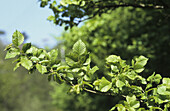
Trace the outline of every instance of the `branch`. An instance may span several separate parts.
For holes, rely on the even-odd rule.
[[[84,88],[83,89],[84,91],[89,92],[95,94],[103,95],[108,96],[112,96],[112,94],[110,93],[105,93],[99,92],[92,90]]]
[[[168,9],[168,7],[159,5],[153,6],[149,6],[142,4],[139,5],[135,4],[137,5],[133,4],[122,4],[118,5],[110,5],[102,6],[98,5],[98,6],[94,8],[113,8],[126,7],[131,7],[129,6],[136,8],[149,9]]]

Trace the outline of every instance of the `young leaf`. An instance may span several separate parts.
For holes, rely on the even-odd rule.
[[[7,52],[6,57],[5,55],[5,59],[13,58],[18,55],[20,54],[20,53],[19,49],[14,48],[10,48]]]
[[[51,15],[46,19],[50,21],[56,20],[55,19],[55,17]]]
[[[39,62],[39,58],[36,57],[36,56],[32,56],[34,57],[31,57],[31,60],[34,62]]]
[[[130,101],[130,106],[134,108],[139,108],[140,106],[140,102],[138,101],[132,101],[131,103]]]
[[[46,66],[44,66],[40,64],[36,64],[36,67],[41,74],[43,74],[47,72]]]
[[[19,66],[20,68],[21,62],[18,62],[15,66],[13,70],[15,71]]]
[[[80,40],[76,42],[73,46],[73,52],[77,53],[79,55],[83,55],[86,51],[86,45],[81,41],[83,40]]]
[[[168,91],[166,86],[162,85],[160,86],[159,86],[157,90],[158,94],[163,95],[170,95],[170,91]]]
[[[118,111],[126,111],[126,108],[121,104],[117,104],[116,106]]]
[[[24,67],[28,70],[30,70],[30,68],[31,68],[33,64],[32,65],[32,61],[28,60],[29,59],[25,56],[22,56],[21,59],[21,65]]]
[[[116,82],[116,86],[120,88],[121,88],[126,84],[120,80],[117,80]]]
[[[98,70],[100,69],[96,66],[94,66],[89,72],[91,74],[93,74]]]
[[[71,59],[67,57],[65,59],[66,63],[70,66],[73,66],[76,62]]]
[[[100,91],[103,92],[107,92],[110,88],[111,90],[112,84],[113,83],[111,83],[107,85],[103,87],[102,87]]]
[[[36,47],[32,46],[31,45],[31,49],[30,47],[26,52],[26,54],[31,54],[32,53],[35,57],[37,55],[38,49]]]
[[[91,57],[89,57],[83,65],[89,65],[91,61]]]
[[[11,47],[12,49],[12,42],[11,44],[7,45],[4,50],[5,51],[10,49]]]
[[[12,39],[13,44],[16,46],[18,46],[22,44],[24,40],[24,37],[21,32],[20,32],[16,30],[13,34]]]
[[[54,49],[50,51],[51,60],[52,64],[54,64],[56,60],[58,55],[58,51],[55,49]]]
[[[27,43],[23,45],[22,49],[24,53],[29,49],[31,48],[31,43]]]
[[[112,83],[109,81],[104,77],[101,77],[103,78],[99,81],[100,83],[99,84],[99,88],[101,92],[106,92],[112,87]],[[93,84],[94,84],[94,83],[93,82]]]
[[[60,84],[62,84],[64,81],[58,73],[54,73],[56,74],[53,74],[54,81],[55,81]]]
[[[114,55],[110,55],[110,56],[106,58],[106,61],[110,63],[114,63],[118,62],[121,58],[118,56]]]
[[[135,59],[136,61],[136,63],[134,65],[134,69],[137,73],[141,73],[144,69],[144,67],[146,64],[148,60],[149,59],[143,56],[141,56]]]
[[[67,73],[66,76],[69,80],[74,80],[74,76],[70,73]]]
[[[164,84],[169,87],[167,88],[170,88],[170,78],[163,78],[162,83],[163,81],[163,85]]]
[[[119,72],[119,70],[117,66],[111,65],[111,70],[114,72]]]

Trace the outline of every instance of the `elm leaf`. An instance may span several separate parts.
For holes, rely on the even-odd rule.
[[[27,70],[31,70],[30,69],[32,66],[33,65],[31,60],[29,60],[26,56],[22,56],[21,59],[21,65],[27,69]]]
[[[79,55],[83,55],[86,51],[86,45],[81,41],[83,40],[80,40],[76,42],[73,46],[73,52],[77,53]]]
[[[41,74],[43,74],[47,72],[46,66],[44,66],[40,64],[36,64],[36,67]]]
[[[20,53],[19,49],[14,48],[10,48],[7,52],[6,57],[5,55],[5,59],[13,58],[20,54]]]
[[[24,37],[22,33],[16,30],[13,34],[12,37],[12,41],[15,46],[18,46],[22,44],[24,40]]]

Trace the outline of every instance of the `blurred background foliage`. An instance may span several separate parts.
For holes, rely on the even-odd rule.
[[[107,14],[102,14],[102,16],[97,16],[91,20],[87,21],[80,27],[74,27],[69,31],[62,34],[61,40],[64,40],[57,47],[61,49],[65,49],[65,52],[69,52],[73,45],[77,40],[82,39],[87,46],[87,50],[91,53],[92,59],[92,64],[99,66],[100,70],[99,69],[98,74],[102,75],[106,73],[105,69],[103,66],[105,62],[105,58],[109,55],[114,54],[121,56],[122,59],[128,60],[129,64],[131,59],[135,56],[143,55],[149,58],[149,61],[146,67],[145,72],[141,75],[147,77],[154,72],[159,73],[164,77],[169,77],[170,71],[170,57],[169,59],[170,51],[170,15],[168,14],[169,10],[162,11],[160,10],[155,10],[135,8],[130,7],[128,8],[118,8],[113,11],[111,11]],[[117,102],[118,97],[113,98],[100,96],[101,95],[93,95],[88,93],[82,94],[78,96],[74,95],[65,95],[62,93],[67,91],[67,85],[53,85],[55,91],[51,92],[53,100],[53,104],[59,107],[65,111],[106,111],[112,105]],[[62,94],[64,96],[57,96]],[[68,104],[62,104],[66,102]],[[82,107],[85,110],[81,110]],[[83,100],[84,102],[80,102]],[[71,107],[72,109],[68,109]]]
[[[55,47],[61,50],[60,57],[64,59],[65,52],[69,52],[73,45],[77,40],[81,39],[85,42],[87,46],[87,50],[91,53],[92,59],[92,65],[96,65],[101,69],[97,72],[102,76],[106,73],[103,64],[107,56],[113,54],[119,55],[123,59],[129,60],[128,63],[135,56],[143,55],[149,58],[148,66],[147,64],[146,69],[147,69],[143,74],[143,76],[148,76],[154,72],[159,73],[165,77],[169,77],[170,70],[170,57],[169,59],[170,51],[170,17],[169,10],[155,10],[143,9],[128,7],[130,8],[118,8],[113,11],[111,11],[107,14],[103,14],[85,22],[81,27],[73,27],[70,31],[64,32],[61,38],[61,42]],[[54,83],[49,84],[46,77],[36,73],[32,75],[25,74],[25,70],[21,68],[14,72],[12,69],[13,65],[10,60],[6,61],[4,59],[3,44],[1,41],[0,44],[0,109],[2,111],[106,111],[112,107],[114,103],[116,103],[119,97],[110,97],[85,93],[79,95],[71,94],[67,93],[68,88],[67,84],[58,85]]]
[[[0,111],[59,111],[56,107],[51,104],[51,100],[52,100],[49,94],[49,91],[53,90],[46,77],[47,76],[41,75],[37,72],[31,75],[28,75],[27,71],[23,68],[16,69],[18,70],[14,72],[13,69],[13,68],[15,64],[11,64],[12,62],[12,60],[4,60],[5,55],[4,48],[5,47],[1,41],[0,42]]]
[[[169,47],[170,49],[170,15],[164,13],[159,10],[151,10],[135,8],[130,7],[128,8],[119,8],[113,11],[108,14],[103,14],[100,18],[99,16],[93,19],[86,22],[81,28],[75,27],[68,33],[64,33],[62,37],[65,41],[63,43],[66,49],[66,52],[72,48],[73,43],[75,43],[78,39],[82,39],[86,44],[89,52],[91,52],[93,64],[97,65],[101,68],[100,73],[104,74],[105,72],[103,66],[105,59],[108,55],[115,54],[121,56],[123,59],[130,60],[135,56],[143,55],[150,58],[149,62],[147,66],[147,69],[143,76],[148,76],[154,71],[164,76],[169,76],[170,68],[170,60],[169,56],[170,52]]]

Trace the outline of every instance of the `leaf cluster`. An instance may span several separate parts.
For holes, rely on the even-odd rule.
[[[11,58],[17,57],[17,59],[13,62],[17,62],[14,70],[21,66],[25,67],[30,73],[31,73],[37,69],[41,74],[48,74],[48,80],[54,79],[53,80],[60,84],[64,82],[70,85],[70,89],[69,92],[73,92],[79,94],[84,91],[92,93],[97,94],[112,96],[121,96],[124,98],[118,102],[110,111],[117,109],[119,111],[134,111],[136,110],[141,111],[146,110],[150,111],[159,110],[164,111],[168,111],[170,100],[170,78],[162,78],[160,74],[153,74],[147,78],[141,77],[140,73],[144,71],[144,66],[147,64],[148,58],[141,56],[137,57],[131,61],[131,65],[128,65],[125,60],[122,60],[120,56],[115,55],[111,55],[106,58],[106,67],[107,71],[106,75],[102,76],[103,77],[98,76],[99,68],[96,66],[90,67],[91,60],[90,53],[87,53],[86,46],[82,40],[77,41],[73,46],[72,50],[65,58],[65,63],[62,63],[58,58],[58,51],[54,49],[47,53],[44,49],[39,49],[33,46],[29,43],[24,44],[20,50],[19,46],[23,43],[24,39],[23,35],[17,30],[13,35],[12,44],[8,45],[5,50],[7,50],[6,59]]]

